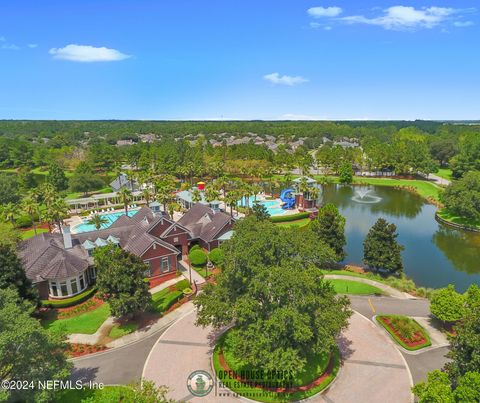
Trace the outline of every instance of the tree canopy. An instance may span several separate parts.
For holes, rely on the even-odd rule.
[[[312,231],[326,244],[332,248],[336,255],[336,260],[339,261],[343,260],[345,256],[345,252],[344,248],[346,244],[345,229],[345,219],[339,212],[336,206],[330,203],[328,203],[319,209],[317,218],[310,225]]]
[[[258,221],[253,215],[237,224],[233,238],[221,245],[225,255],[222,271],[217,277],[217,285],[208,284],[195,301],[198,310],[198,324],[219,327],[235,323],[232,347],[235,355],[242,358],[244,362],[257,368],[302,371],[307,354],[329,352],[336,344],[335,338],[346,326],[350,312],[348,298],[336,296],[332,286],[324,280],[318,267],[331,259],[333,254],[329,247],[316,238],[313,232],[308,233],[297,242],[293,242],[293,229],[282,229],[267,221]]]

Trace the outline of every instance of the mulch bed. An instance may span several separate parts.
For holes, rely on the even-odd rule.
[[[63,308],[51,309],[56,312],[59,319],[64,319],[80,315],[81,314],[92,311],[104,304],[105,302],[95,296],[80,304],[74,306]]]
[[[243,378],[237,374],[231,369],[225,359],[223,354],[223,350],[220,350],[219,355],[219,362],[223,370],[228,371],[238,381],[251,386],[270,392],[290,394],[298,392],[304,392],[309,390],[320,385],[332,374],[334,366],[334,360],[332,354],[330,356],[328,365],[324,373],[319,377],[310,383],[306,385],[291,387],[276,388],[266,387],[260,383],[253,383],[249,380]]]
[[[97,352],[104,351],[108,349],[106,346],[98,344],[93,345],[85,344],[71,343],[68,347],[66,352],[69,357],[73,358],[82,356],[95,353]]]
[[[394,327],[389,319],[384,317],[380,317],[380,319],[383,323],[387,325],[390,330],[404,343],[408,346],[414,348],[422,345],[427,344],[427,340],[421,331],[417,331],[413,336],[411,339],[407,339],[402,336],[398,330]]]

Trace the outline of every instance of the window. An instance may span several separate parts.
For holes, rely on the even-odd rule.
[[[83,274],[79,276],[80,288],[82,291],[85,287],[85,285],[84,278]]]
[[[60,286],[61,296],[67,296],[68,294],[67,284],[66,281],[62,281],[61,283],[60,281]]]
[[[179,241],[179,238],[178,237],[174,237],[174,240],[173,240],[175,243]]]
[[[51,295],[55,296],[59,296],[58,295],[57,283],[55,282],[50,282],[50,289]]]
[[[78,293],[77,279],[76,278],[72,278],[70,282],[72,294],[74,294]]]
[[[169,271],[169,258],[167,257],[162,257],[161,262],[161,272],[164,273]]]
[[[88,272],[89,270],[89,275],[92,280],[96,278],[96,271],[94,267],[89,267]]]

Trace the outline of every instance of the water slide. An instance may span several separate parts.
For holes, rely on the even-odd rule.
[[[295,189],[288,188],[290,189],[285,189],[281,191],[280,198],[284,203],[282,206],[283,209],[291,209],[295,207],[295,198],[293,194],[294,190]]]

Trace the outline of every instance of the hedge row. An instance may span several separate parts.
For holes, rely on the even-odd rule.
[[[270,217],[270,221],[275,223],[286,222],[294,221],[307,218],[310,216],[310,212],[300,212],[300,213],[284,215],[274,216]]]
[[[81,293],[77,295],[72,297],[59,300],[42,300],[41,303],[42,306],[50,308],[64,308],[76,305],[81,303],[85,301],[95,294],[96,290],[96,287],[92,287]]]

